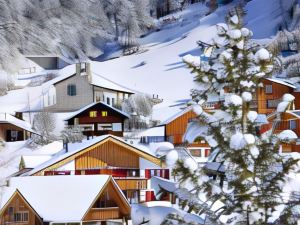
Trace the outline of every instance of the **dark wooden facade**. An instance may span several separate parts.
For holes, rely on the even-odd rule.
[[[0,215],[0,225],[8,225],[6,224],[15,225],[23,224],[34,225],[43,225],[41,218],[39,216],[21,194],[19,191],[16,191],[8,202],[2,209]]]
[[[25,130],[24,129],[9,123],[0,123],[0,139],[1,139],[7,142],[20,141],[26,140],[30,138],[30,132]]]
[[[93,104],[88,108],[79,113],[71,118],[67,120],[68,125],[71,126],[77,125],[81,126],[85,135],[90,136],[98,136],[107,134],[111,134],[117,136],[123,136],[124,126],[124,121],[129,117],[117,110],[112,107],[102,103],[101,101],[97,103]]]
[[[251,104],[252,104],[253,108],[257,109],[258,114],[270,114],[276,110],[277,106],[282,100],[282,96],[287,93],[291,93],[293,92],[293,88],[289,86],[279,83],[265,79],[263,82],[263,87],[258,88],[256,94],[256,96]]]

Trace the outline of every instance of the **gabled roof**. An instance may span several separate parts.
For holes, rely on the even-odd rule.
[[[123,86],[113,81],[108,79],[105,77],[98,74],[94,72],[92,72],[92,80],[91,84],[98,87],[101,87],[112,90],[120,91],[133,94],[135,93],[134,91]]]
[[[42,223],[42,219],[32,206],[30,204],[27,200],[17,188],[9,188],[7,189],[6,189],[3,196],[2,195],[2,200],[0,206],[0,215],[2,215],[10,202],[14,199],[15,196],[19,196],[25,203],[34,213]]]
[[[28,169],[32,169],[45,162],[51,159],[53,157],[50,155],[24,155],[22,156],[21,157],[21,161],[24,165],[23,166]]]
[[[166,125],[170,123],[179,117],[192,110],[193,108],[192,104],[191,106],[189,106],[177,113],[167,119],[159,124],[158,126],[161,126]]]
[[[296,118],[296,119],[300,119],[300,110],[288,110],[283,113],[289,114]],[[268,115],[267,119],[270,119],[277,115],[277,112],[275,112],[271,113],[270,115]]]
[[[109,105],[103,102],[94,102],[74,112],[68,117],[64,120],[66,121],[75,117],[79,114],[92,107],[98,105],[102,105],[107,107],[121,115],[128,118],[131,117],[128,114]]]
[[[101,194],[109,182],[113,182],[119,193],[124,203],[130,208],[129,204],[122,192],[115,183],[111,176],[105,175],[98,175],[90,176],[37,176],[12,178],[10,181],[10,186],[4,194],[1,204],[2,211],[17,189],[42,219],[45,222],[58,222],[62,223],[67,222],[77,222],[81,221],[94,202]]]
[[[132,151],[140,155],[140,156],[157,164],[160,164],[160,160],[150,152],[148,148],[143,148],[140,146],[135,145],[131,144],[128,143],[121,138],[111,135],[103,135],[81,143],[72,143],[68,145],[68,150],[70,151],[64,154],[60,155],[59,155],[40,165],[26,174],[24,175],[33,175],[52,167],[59,163],[64,162],[68,162],[72,160],[78,156],[85,153],[85,152],[90,150],[92,148],[100,145],[110,140],[114,142],[122,145],[127,147],[128,151]]]
[[[92,71],[91,72],[91,85],[111,90],[123,92],[132,94],[136,92],[123,86],[107,78]],[[76,65],[72,64],[58,71],[59,76],[43,84],[44,88],[46,88],[50,86],[51,85],[55,85],[59,83],[72,77],[76,76]]]
[[[21,120],[9,114],[5,113],[0,113],[0,124],[3,123],[8,123],[16,126],[32,133],[38,134],[39,133],[35,131],[31,128],[31,124],[23,120]]]
[[[272,82],[280,84],[286,86],[290,87],[294,89],[296,89],[296,86],[288,80],[284,79],[276,78],[268,78],[266,79]]]

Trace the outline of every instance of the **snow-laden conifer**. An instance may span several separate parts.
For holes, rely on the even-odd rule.
[[[206,112],[198,109],[198,118],[200,125],[199,137],[206,140],[211,147],[210,164],[196,170],[190,167],[189,162],[177,161],[173,173],[177,178],[182,191],[177,190],[176,196],[179,200],[179,207],[183,210],[205,218],[205,224],[295,224],[299,217],[298,200],[293,189],[289,187],[290,176],[295,172],[298,160],[278,153],[282,142],[290,143],[297,138],[292,131],[284,131],[278,135],[268,132],[262,136],[259,131],[259,125],[256,121],[258,115],[255,108],[251,106],[251,101],[255,99],[257,88],[262,86],[263,79],[271,76],[274,68],[274,57],[268,50],[251,41],[252,32],[243,26],[241,10],[232,10],[227,17],[227,24],[221,24],[217,25],[218,36],[210,47],[215,48],[210,58],[194,56],[187,56],[182,59],[196,76],[196,80],[200,89],[192,91],[194,99],[199,101],[200,106],[211,95],[219,95],[221,107],[213,112]],[[285,95],[281,104],[275,113],[280,117],[289,107],[294,99],[289,95]],[[164,224],[183,224],[182,219],[173,215],[165,219]],[[174,162],[174,157],[166,156],[172,160]],[[189,195],[185,194],[188,189]]]

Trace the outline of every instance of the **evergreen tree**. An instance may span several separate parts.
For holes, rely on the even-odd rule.
[[[299,203],[292,190],[288,188],[289,176],[295,172],[298,160],[286,155],[279,154],[279,149],[282,142],[290,143],[297,138],[296,134],[289,130],[276,135],[271,131],[262,135],[257,132],[258,126],[255,122],[258,114],[251,106],[251,102],[255,98],[257,88],[262,87],[262,80],[272,75],[274,59],[270,52],[251,41],[252,32],[242,26],[243,9],[236,8],[227,15],[227,24],[217,24],[217,31],[218,35],[209,47],[211,54],[206,53],[200,57],[188,55],[182,59],[195,75],[200,88],[192,91],[193,98],[198,104],[194,105],[194,112],[198,115],[199,129],[199,137],[205,138],[211,147],[212,154],[215,162],[219,162],[224,168],[224,177],[211,176],[211,170],[206,166],[199,169],[187,162],[177,161],[172,172],[179,180],[179,188],[175,193],[179,200],[179,206],[188,212],[205,217],[205,224],[295,224],[300,215],[295,208]],[[209,113],[202,110],[201,104],[205,102],[210,95],[219,96],[221,108]],[[287,110],[294,98],[289,94],[285,94],[282,101],[278,106],[276,113],[278,118]],[[179,215],[169,215],[163,224],[185,224]],[[170,158],[174,161],[174,156]]]

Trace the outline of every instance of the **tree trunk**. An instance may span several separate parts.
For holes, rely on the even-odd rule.
[[[112,16],[114,17],[115,27],[115,36],[116,34],[115,38],[116,42],[119,38],[119,28],[117,19],[117,15],[115,14]]]

